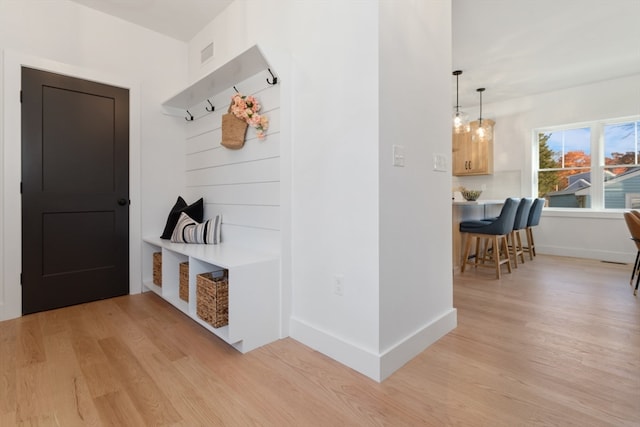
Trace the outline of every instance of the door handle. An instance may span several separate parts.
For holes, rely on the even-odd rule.
[[[117,203],[119,204],[117,205],[123,206],[127,205],[129,202],[128,200],[124,198],[119,198],[121,199],[118,199]]]

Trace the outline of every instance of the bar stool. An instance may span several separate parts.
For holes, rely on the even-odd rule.
[[[513,229],[516,212],[519,204],[518,200],[513,198],[507,198],[503,206],[500,214],[495,221],[478,220],[461,222],[459,227],[460,231],[467,234],[467,236],[461,268],[461,273],[464,273],[467,264],[472,265],[476,267],[480,266],[485,267],[495,268],[497,278],[500,279],[501,275],[501,264],[507,264],[508,272],[511,273],[511,267],[507,237]],[[475,256],[473,261],[469,261],[469,256],[471,249],[471,244],[475,239]],[[484,262],[493,259],[493,266]],[[482,258],[480,256],[482,246]]]
[[[533,227],[539,225],[542,210],[545,204],[545,198],[536,198],[533,202],[530,210],[527,222],[526,230],[527,246],[523,248],[524,252],[528,252],[530,256],[530,260],[533,260],[536,255],[535,248],[535,244],[533,234]]]
[[[533,202],[533,198],[522,198],[518,205],[515,217],[513,229],[510,235],[511,244],[510,245],[510,249],[512,250],[514,267],[517,268],[518,264],[518,255],[521,259],[523,265],[524,263],[524,250],[520,233],[520,230],[526,230],[531,209]]]

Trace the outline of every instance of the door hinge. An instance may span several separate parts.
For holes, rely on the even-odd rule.
[[[20,103],[24,102],[23,101],[23,93],[21,89],[20,94]]]
[[[21,286],[23,282],[23,275],[24,274],[20,273],[20,282]]]
[[[20,182],[20,194],[24,193],[23,192],[23,184],[24,183]]]

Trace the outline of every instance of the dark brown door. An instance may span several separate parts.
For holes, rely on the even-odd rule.
[[[22,278],[23,314],[46,310],[125,294],[129,293],[129,224],[128,220],[129,210],[129,97],[128,90],[22,67]]]

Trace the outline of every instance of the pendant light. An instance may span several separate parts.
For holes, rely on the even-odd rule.
[[[485,90],[485,88],[478,88],[477,91],[480,95],[480,112],[478,122],[478,126],[475,132],[474,137],[482,140],[487,139],[491,139],[493,135],[492,125],[486,119],[483,123],[482,116],[482,94]]]
[[[456,76],[456,103],[455,108],[453,112],[453,133],[458,134],[464,133],[469,131],[469,123],[467,114],[460,110],[458,92],[459,94],[458,82],[459,76],[463,72],[460,70],[455,70],[452,74]]]

